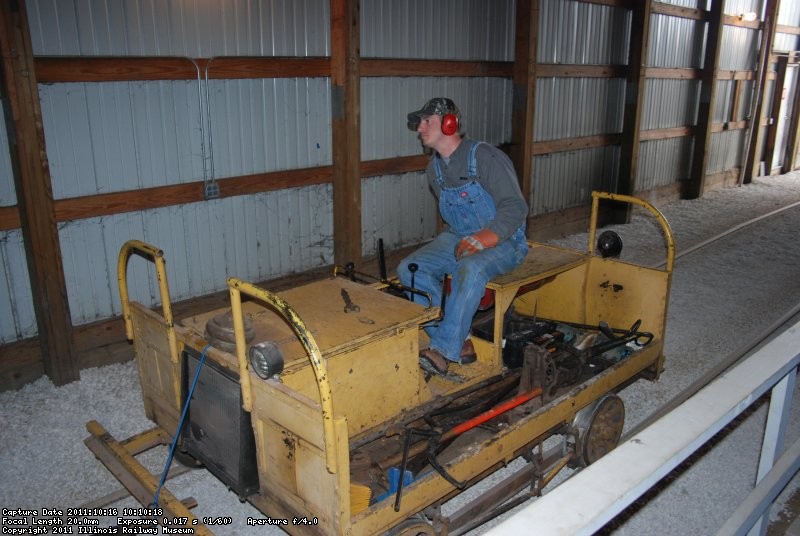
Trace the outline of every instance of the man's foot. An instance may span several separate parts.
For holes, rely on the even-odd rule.
[[[430,348],[420,351],[419,358],[420,367],[427,372],[436,375],[444,376],[447,372],[449,362],[440,352],[434,349]]]
[[[467,339],[464,343],[460,352],[460,364],[465,365],[473,363],[477,360],[477,356],[471,339]]]

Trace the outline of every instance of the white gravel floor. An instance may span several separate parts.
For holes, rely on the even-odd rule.
[[[665,346],[666,369],[658,383],[640,381],[622,392],[627,414],[626,430],[633,426],[800,301],[800,206],[765,219],[677,260],[673,278]],[[81,381],[57,388],[45,377],[16,391],[0,393],[0,509],[76,508],[118,489],[120,485],[84,445],[86,421],[97,420],[117,439],[125,438],[154,426],[144,415],[135,366],[132,362],[81,371]],[[749,492],[753,485],[766,407],[762,404],[711,446],[664,480],[658,489],[617,518],[603,532],[624,535],[680,535],[713,533]],[[700,200],[682,201],[659,207],[673,227],[678,253],[733,226],[800,200],[800,174],[796,173],[761,179],[745,187],[712,192]],[[232,525],[213,527],[218,536],[255,533],[246,523],[247,517],[262,517],[261,512],[240,500],[206,470],[196,470],[168,482],[169,489],[179,497],[193,496],[200,503],[194,512],[199,517],[231,516]],[[615,227],[625,243],[623,258],[654,265],[664,259],[657,228],[648,217],[637,215],[629,225]],[[139,458],[154,472],[162,471],[167,448],[158,448]],[[786,442],[793,442],[800,434],[800,411],[794,410]],[[558,241],[563,245],[585,249],[586,235],[577,235]],[[793,482],[772,510],[773,517],[781,515],[786,497],[799,486]],[[138,506],[130,497],[108,505],[119,509]],[[258,534],[284,534],[279,528],[257,528]],[[480,535],[497,520],[471,532]],[[111,518],[102,518],[103,524],[111,524]]]

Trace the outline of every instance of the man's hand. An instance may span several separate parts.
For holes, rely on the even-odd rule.
[[[499,235],[488,229],[483,229],[471,235],[464,237],[457,245],[454,252],[456,258],[459,259],[463,257],[477,253],[485,249],[495,247],[499,242]]]

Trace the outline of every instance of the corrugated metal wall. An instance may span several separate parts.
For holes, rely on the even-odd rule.
[[[54,198],[59,199],[285,169],[331,164],[330,84],[328,79],[204,80],[204,71],[198,81],[85,83],[39,85]],[[172,297],[175,301],[223,289],[228,275],[257,281],[332,263],[332,198],[330,185],[324,185],[63,223],[59,230],[72,322],[77,325],[120,314],[116,277],[116,257],[121,245],[128,239],[142,239],[164,249],[168,265]],[[330,54],[329,0],[216,2],[202,5],[190,0],[150,1],[101,1],[27,0],[34,55],[149,55],[211,57],[230,55],[323,56]],[[23,247],[17,230],[4,234],[1,248],[7,292],[0,293],[0,307],[13,312],[0,320],[0,343],[36,335]],[[159,301],[146,262],[131,265],[131,295],[146,304]]]
[[[16,340],[32,336],[37,332],[24,246],[21,231],[18,229],[9,231],[0,231],[0,290],[0,342]],[[0,207],[14,206],[17,202],[10,158],[4,106],[0,106]]]
[[[800,24],[800,3],[796,2],[787,2],[783,1],[780,6],[777,23],[780,25],[797,26]],[[798,36],[789,34],[777,33],[774,42],[774,49],[777,51],[794,51],[798,50]]]
[[[54,195],[57,199],[330,164],[332,159],[330,82],[327,78],[206,81],[200,71],[196,81],[41,84],[41,101]],[[120,314],[115,271],[117,250],[126,239],[142,239],[165,249],[174,300],[183,299],[220,290],[229,274],[257,281],[332,263],[332,186],[323,185],[62,223],[60,233],[73,324],[81,324]],[[201,3],[191,0],[26,0],[35,55],[158,55],[197,58],[228,56],[327,56],[330,52],[330,0],[235,0]],[[361,57],[497,61],[514,61],[515,0],[361,0]],[[361,79],[361,158],[367,160],[416,155],[422,150],[414,133],[407,131],[405,115],[435,95],[451,96],[460,106],[467,135],[497,144],[511,142],[512,82],[501,78],[390,77]],[[632,13],[625,9],[570,0],[541,0],[538,63],[621,66],[627,63]],[[626,83],[620,78],[537,78],[535,141],[620,133]],[[365,179],[362,185],[362,239],[364,255],[374,253],[379,238],[391,249],[424,241],[435,234],[436,210],[422,172]],[[620,166],[618,145],[536,156],[532,170],[531,216],[583,205],[592,189],[615,189]],[[0,233],[0,258],[4,277],[0,299],[0,320],[0,344],[36,334],[21,232],[14,230]],[[647,67],[701,68],[706,25],[692,20],[653,14]],[[699,81],[649,78],[644,86],[642,130],[692,126],[697,120]],[[684,137],[641,142],[637,188],[648,191],[688,177],[692,139]],[[754,69],[759,31],[725,26],[719,68],[726,70]],[[745,131],[733,130],[713,134],[707,171],[724,171],[739,166]],[[713,121],[722,122],[747,115],[752,82],[744,82],[739,110],[731,111],[735,83],[719,81]],[[135,299],[151,304],[158,301],[148,263],[133,261],[130,288]],[[0,151],[0,207],[16,204],[7,153]],[[800,2],[782,1],[779,24],[800,24]],[[726,0],[726,14],[762,11],[760,0]],[[779,34],[775,48],[796,49],[797,36]],[[671,0],[669,4],[706,10],[708,0]]]
[[[514,0],[445,0],[433,2],[422,0],[370,0],[361,2],[361,57],[366,58],[392,58],[503,61],[514,61]],[[498,145],[511,140],[512,82],[499,78],[475,78],[388,77],[384,78],[361,78],[361,155],[362,161],[420,154],[422,149],[416,134],[407,129],[407,112],[420,108],[430,97],[443,96],[451,97],[461,110],[463,130],[466,135]],[[387,250],[421,242],[434,236],[436,229],[436,207],[423,173],[371,178],[362,185],[362,251],[365,256],[376,253],[378,240],[382,239]]]
[[[618,65],[627,63],[631,13],[627,10],[601,5],[559,0],[545,0],[541,2],[537,62],[544,63]],[[548,78],[537,78],[534,141],[541,141],[621,132],[625,80],[602,78]],[[597,188],[610,189],[615,187],[619,166],[619,147],[604,147],[556,153],[535,157],[532,172],[532,191],[529,199],[530,213],[535,216],[585,203],[591,190]]]
[[[59,199],[271,171],[332,164],[330,82],[327,78],[260,80],[205,80],[205,72],[198,72],[198,81],[40,84],[42,108],[54,196]],[[172,296],[175,301],[220,290],[230,274],[255,282],[332,263],[332,189],[323,185],[62,223],[59,232],[73,324],[78,325],[120,314],[116,282],[116,255],[127,239],[141,239],[165,249]],[[198,4],[192,0],[94,0],[27,0],[34,55],[159,55],[191,58],[229,56],[328,56],[330,44],[329,0],[246,0]],[[512,61],[514,1],[450,0],[446,2],[363,0],[361,56]],[[461,107],[468,134],[499,144],[510,140],[511,81],[499,79],[364,78],[362,86],[362,152],[364,160],[419,154],[421,148],[414,133],[407,131],[405,114],[436,94],[452,96]],[[364,253],[374,253],[379,237],[391,248],[426,241],[435,233],[436,209],[422,174],[371,178],[364,182],[362,208]],[[35,335],[36,328],[20,231],[0,235],[0,252],[6,283],[0,295],[0,308],[11,312],[0,319],[0,344]],[[159,300],[146,262],[131,261],[131,295],[141,302],[153,304]],[[15,205],[10,171],[2,170],[2,204]]]

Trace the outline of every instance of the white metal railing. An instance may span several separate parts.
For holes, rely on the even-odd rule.
[[[776,464],[774,459],[782,449],[785,426],[791,403],[800,356],[800,323],[797,323],[663,417],[587,468],[572,477],[507,520],[486,532],[491,536],[529,535],[533,526],[537,535],[591,535],[658,482],[764,394],[771,390],[770,404],[755,489],[720,530],[719,535],[746,534],[752,529],[751,534],[765,533],[768,509],[780,491],[797,471],[800,464],[800,441],[791,447]]]

